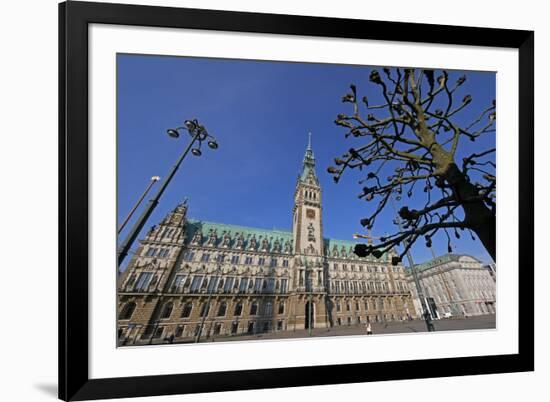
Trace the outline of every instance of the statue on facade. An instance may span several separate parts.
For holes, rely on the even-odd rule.
[[[192,240],[192,244],[195,245],[200,245],[202,242],[202,232],[201,230],[197,230],[197,231],[194,235]]]
[[[273,250],[275,252],[280,252],[281,250],[281,245],[278,238],[274,241]]]
[[[249,247],[247,247],[251,250],[255,250],[257,246],[257,242],[255,234],[254,234],[250,240],[249,243]]]
[[[291,247],[290,241],[288,239],[285,243],[284,248],[284,252],[288,254],[290,254],[292,250]]]
[[[224,231],[222,243],[222,247],[226,248],[230,246],[231,239],[229,233],[230,232]]]
[[[267,239],[268,238],[264,238],[262,241],[262,243],[261,250],[267,252],[269,249],[269,243]]]
[[[312,223],[310,223],[307,229],[308,231],[308,240],[313,242],[315,241],[315,237],[314,232],[315,231],[314,227]]]
[[[242,233],[238,234],[235,247],[238,249],[243,249],[244,247],[244,237]]]
[[[217,234],[215,230],[211,229],[210,229],[209,233],[209,237],[207,243],[207,245],[212,246],[212,247],[216,245],[217,241]]]

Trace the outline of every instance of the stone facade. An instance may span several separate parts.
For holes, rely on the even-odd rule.
[[[496,313],[496,282],[493,272],[476,259],[467,255],[447,254],[423,264],[416,265],[419,280],[424,292],[432,318],[437,319],[447,316],[471,316]],[[409,286],[412,292],[417,311],[422,311],[412,276],[408,275]]]
[[[361,325],[369,321],[398,320],[416,316],[403,265],[391,266],[391,256],[359,258],[353,253],[354,242],[323,238],[322,211],[322,192],[315,170],[315,159],[309,143],[303,162],[302,172],[297,180],[294,198],[292,231],[267,230],[188,219],[188,202],[181,203],[144,237],[125,271],[119,276],[118,293],[118,333],[120,346],[172,342],[186,342],[246,334],[347,325]]]

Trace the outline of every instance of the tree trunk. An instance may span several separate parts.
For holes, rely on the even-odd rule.
[[[489,207],[482,201],[467,201],[478,196],[478,190],[459,169],[454,163],[451,163],[445,173],[445,178],[451,187],[455,198],[460,202],[463,208],[465,217],[465,222],[470,229],[475,232],[492,258],[496,263],[496,216]]]

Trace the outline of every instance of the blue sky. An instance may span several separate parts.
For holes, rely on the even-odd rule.
[[[372,67],[358,66],[134,55],[117,55],[118,175],[118,224],[122,221],[148,183],[150,177],[156,175],[164,177],[187,144],[187,136],[174,140],[166,135],[166,129],[181,125],[185,119],[197,118],[219,142],[219,150],[213,151],[205,147],[200,158],[188,155],[147,224],[146,229],[158,222],[185,197],[189,197],[190,217],[217,222],[265,228],[291,229],[293,193],[307,143],[307,133],[312,131],[312,143],[317,163],[317,172],[323,191],[323,228],[325,237],[350,240],[355,232],[365,233],[358,221],[370,214],[377,204],[357,199],[362,186],[358,184],[359,172],[351,171],[336,185],[326,170],[334,159],[363,141],[344,139],[345,129],[335,126],[334,119],[338,113],[351,113],[349,104],[342,104],[341,99],[352,83],[357,85],[359,97],[366,95],[375,102],[379,89],[367,80]],[[474,97],[470,107],[461,114],[465,122],[471,122],[495,97],[495,74],[487,72],[466,72],[468,79],[457,95],[460,100],[467,92]],[[485,261],[492,260],[478,240],[472,241],[467,235],[453,241],[455,252],[470,254]],[[471,153],[495,146],[495,135],[490,134],[475,143],[462,141],[456,160]],[[373,229],[374,236],[394,233],[393,214],[389,208]],[[411,249],[416,263],[428,260],[432,255],[421,241]],[[447,245],[445,235],[433,240],[433,249],[436,255],[446,253]],[[449,72],[451,82],[465,72]]]

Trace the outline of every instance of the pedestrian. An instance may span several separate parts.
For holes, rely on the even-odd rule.
[[[367,322],[366,327],[367,335],[372,335],[372,328],[370,322]]]

